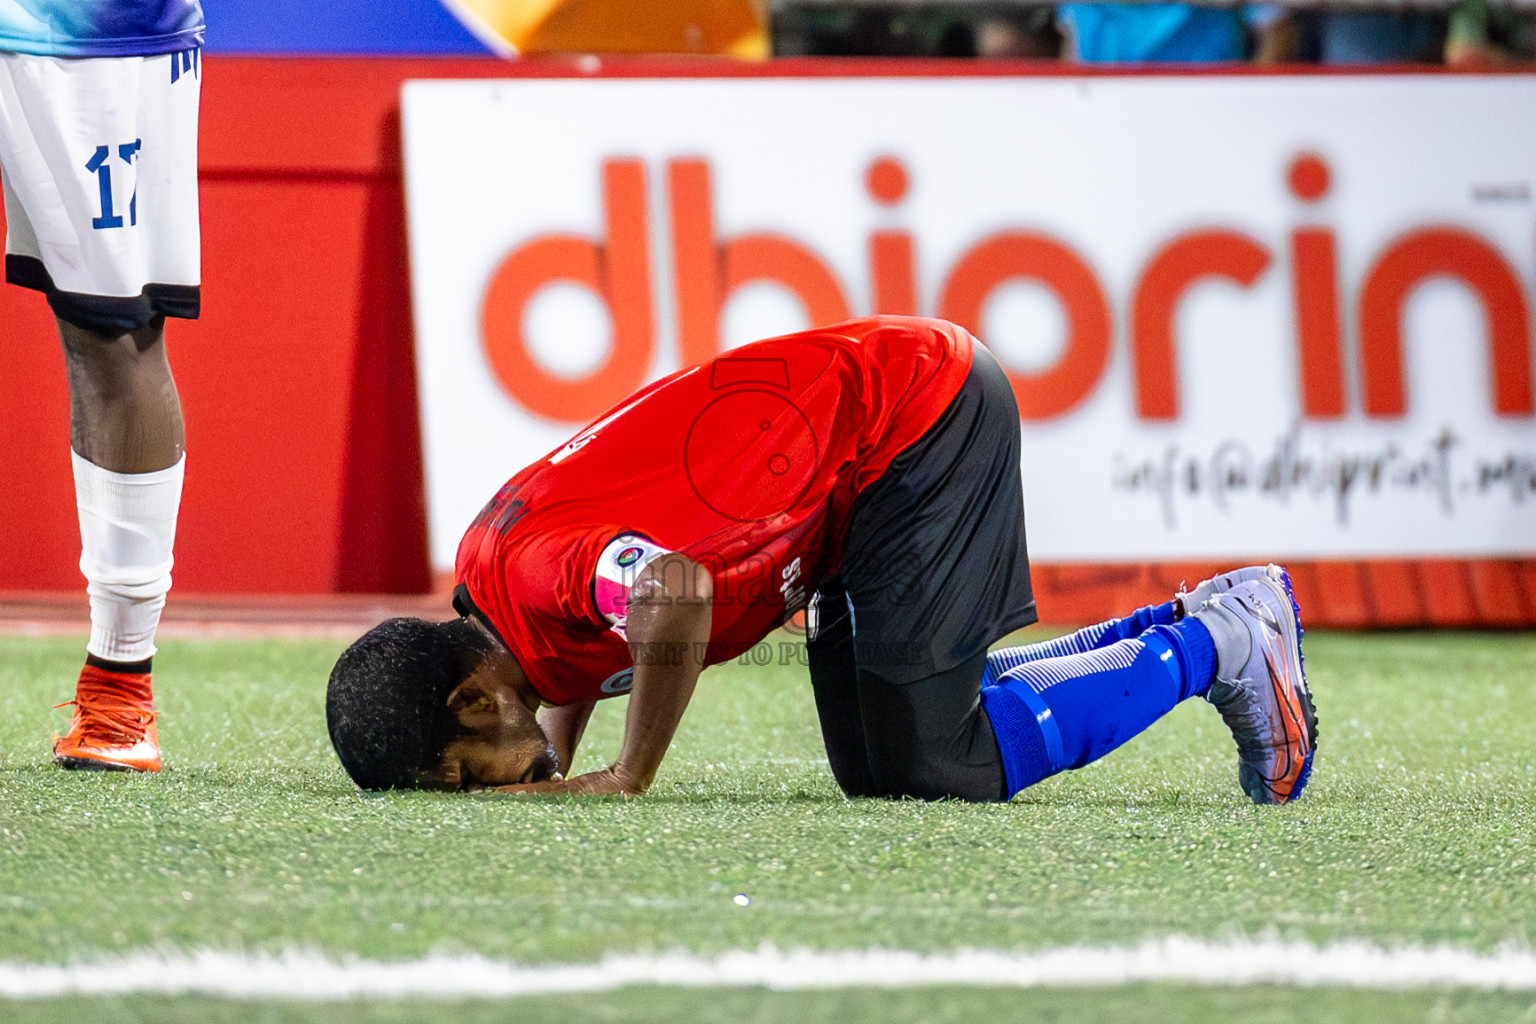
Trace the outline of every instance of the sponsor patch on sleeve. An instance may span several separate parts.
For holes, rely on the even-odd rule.
[[[641,570],[652,561],[670,551],[641,536],[625,533],[613,539],[603,550],[598,559],[593,588],[597,609],[620,636],[624,636],[629,594]]]

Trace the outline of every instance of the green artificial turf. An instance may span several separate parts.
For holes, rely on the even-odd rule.
[[[155,664],[166,770],[156,777],[64,772],[49,765],[50,704],[69,698],[83,641],[0,637],[0,961],[57,964],[143,950],[311,951],[389,959],[466,950],[525,963],[593,961],[607,951],[719,952],[770,943],[782,949],[1035,949],[1069,943],[1128,944],[1173,933],[1214,940],[1270,934],[1324,943],[1353,938],[1384,946],[1450,944],[1486,951],[1508,942],[1529,950],[1536,913],[1536,764],[1529,732],[1536,721],[1536,634],[1310,634],[1306,661],[1321,719],[1320,753],[1306,799],[1285,808],[1253,807],[1237,788],[1233,745],[1213,708],[1194,700],[1098,765],[1045,782],[1001,806],[845,800],[830,780],[797,648],[771,646],[773,665],[724,666],[707,673],[653,792],[640,800],[357,793],[338,768],[324,732],[323,685],[340,644],[315,641],[165,641]],[[599,708],[577,767],[594,767],[617,747],[623,700]],[[309,1020],[319,1012],[270,1004],[260,1019]],[[1400,997],[1419,1008],[1441,1005],[1424,993]],[[1204,992],[1202,1005],[1249,997]],[[928,994],[881,994],[890,1006]],[[590,996],[592,1008],[626,1003]],[[705,1008],[724,996],[694,993]],[[1530,1014],[1532,997],[1508,1004]]]
[[[346,1004],[280,1002],[253,1004],[204,999],[134,998],[0,1004],[6,1024],[52,1024],[78,1021],[93,1024],[315,1024],[447,1022],[451,1024],[504,1024],[511,1020],[616,1024],[622,1022],[851,1024],[994,1024],[1027,1020],[1044,1024],[1348,1024],[1426,1022],[1437,1024],[1526,1024],[1536,1018],[1536,994],[1419,992],[1391,993],[1273,988],[1209,989],[1174,986],[1138,985],[1107,989],[996,990],[943,987],[902,990],[844,990],[779,993],[756,989],[693,991],[639,987],[600,995],[526,998],[516,1001],[515,1015],[502,1001],[369,1000]]]

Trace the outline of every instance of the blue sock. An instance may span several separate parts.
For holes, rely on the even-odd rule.
[[[1125,618],[1109,620],[1051,640],[1024,646],[1001,649],[988,655],[982,686],[994,685],[1004,672],[1030,661],[1064,656],[1099,649],[1122,640],[1135,638],[1154,625],[1170,625],[1177,620],[1172,601],[1162,605],[1142,607]]]
[[[1204,693],[1214,679],[1216,652],[1208,629],[1193,617],[1173,623],[1153,625],[1134,638],[1121,639],[1093,650],[1027,661],[1001,674],[995,685],[983,686],[980,700],[996,734],[1010,796],[1052,774],[1091,763],[1137,735],[1181,701]]]

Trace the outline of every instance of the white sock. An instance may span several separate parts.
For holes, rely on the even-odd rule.
[[[172,552],[184,474],[185,457],[167,469],[141,474],[121,474],[102,469],[71,450],[82,543],[80,568],[87,581],[92,627],[87,652],[113,662],[143,661],[155,654],[154,636],[171,582]]]

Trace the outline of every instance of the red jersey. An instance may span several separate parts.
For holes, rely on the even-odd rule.
[[[456,579],[505,640],[542,698],[559,705],[627,692],[634,667],[624,633],[624,599],[638,569],[665,551],[681,552],[709,570],[715,591],[707,665],[739,656],[806,604],[817,585],[838,571],[855,498],[938,420],[970,373],[973,337],[944,320],[879,315],[750,344],[659,380],[617,406],[549,455],[515,475],[477,516],[456,552]]]

